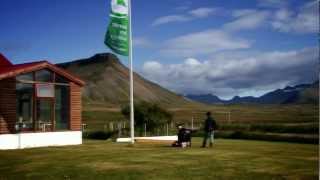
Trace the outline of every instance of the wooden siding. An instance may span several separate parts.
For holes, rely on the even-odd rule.
[[[16,113],[16,87],[15,78],[12,78],[8,79],[0,80],[0,134],[15,133]]]
[[[74,131],[77,131],[81,130],[82,122],[81,118],[82,114],[81,94],[81,88],[80,86],[76,84],[71,82],[70,85],[70,129]]]

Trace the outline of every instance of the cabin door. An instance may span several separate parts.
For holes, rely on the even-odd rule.
[[[38,131],[42,131],[45,132],[49,131],[53,131],[54,124],[54,99],[48,98],[38,98],[36,108],[37,106],[37,114],[36,127]]]

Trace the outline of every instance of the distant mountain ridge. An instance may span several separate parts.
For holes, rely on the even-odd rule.
[[[116,56],[110,53],[106,53],[102,54],[97,54],[89,58],[77,60],[57,65],[82,78],[86,83],[82,94],[85,105],[101,105],[120,106],[129,102],[129,73],[128,68],[121,63]],[[176,94],[156,84],[145,79],[134,72],[134,92],[135,102],[144,101],[155,103],[168,106],[180,106],[186,104],[192,104],[193,102],[188,100],[182,96]]]
[[[311,84],[304,84],[293,86],[288,86],[283,89],[278,89],[265,94],[259,97],[248,96],[244,97],[235,96],[230,100],[223,100],[216,96],[211,94],[199,95],[186,95],[185,97],[192,100],[208,104],[314,104],[318,103],[319,95],[319,80]]]

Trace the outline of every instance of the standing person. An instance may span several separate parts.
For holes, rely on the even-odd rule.
[[[210,147],[212,147],[214,139],[214,130],[216,127],[216,122],[212,116],[211,117],[211,112],[208,112],[206,113],[207,117],[205,121],[204,132],[204,137],[202,146],[203,148],[206,147],[208,137],[209,139],[210,137]]]

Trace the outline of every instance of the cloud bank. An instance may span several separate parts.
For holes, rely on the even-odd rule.
[[[177,92],[188,94],[198,94],[211,93],[226,98],[230,98],[236,95],[246,95],[251,94],[260,95],[266,92],[277,88],[304,82],[310,82],[316,80],[318,71],[318,48],[314,47],[291,51],[279,52],[277,51],[264,53],[257,56],[240,57],[236,57],[229,56],[227,59],[218,57],[210,60],[202,61],[192,58],[187,58],[183,63],[167,65],[159,63],[159,61],[149,61],[143,64],[142,74],[149,79]]]
[[[300,6],[293,9],[287,1],[271,0],[258,0],[257,8],[247,9],[234,9],[230,11],[226,11],[230,19],[214,29],[209,29],[201,31],[189,33],[175,37],[166,40],[158,46],[161,57],[177,58],[184,59],[184,63],[163,64],[158,60],[145,62],[142,72],[144,76],[170,89],[180,93],[193,93],[198,94],[211,93],[226,98],[230,98],[235,95],[245,96],[246,95],[261,95],[269,91],[289,85],[312,82],[318,78],[318,70],[319,49],[315,47],[294,50],[262,52],[255,48],[255,41],[260,38],[254,39],[246,39],[241,36],[243,31],[251,31],[261,29],[280,34],[288,34],[302,37],[305,35],[316,34],[319,30],[319,0],[307,1]],[[186,22],[207,17],[217,12],[218,9],[210,8],[198,8],[179,15],[171,15],[158,18],[153,22],[153,26],[163,25],[168,23],[179,22]],[[287,47],[284,49],[291,49],[291,47]]]
[[[277,30],[281,32],[307,33],[318,33],[319,29],[319,1],[312,1],[308,3],[307,3],[300,8],[297,12],[292,11],[286,8],[282,8],[278,10],[275,14],[274,19],[272,23],[272,27]]]

